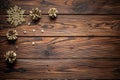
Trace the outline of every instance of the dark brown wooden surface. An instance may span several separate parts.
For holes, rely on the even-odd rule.
[[[0,14],[4,14],[6,13],[5,9],[7,9],[11,6],[17,5],[21,7],[26,10],[27,10],[26,12],[28,15],[29,10],[33,9],[31,8],[35,8],[37,7],[42,10],[43,14],[47,14],[49,9],[52,7],[54,7],[58,9],[59,10],[59,14],[120,14],[120,9],[119,11],[120,5],[120,0],[2,0],[0,1],[1,5],[0,4],[1,9],[0,7],[1,12]]]
[[[67,15],[59,15],[57,20],[53,21],[50,21],[49,17],[46,15],[44,15],[41,20],[37,25],[31,24],[31,26],[28,26],[28,24],[30,21],[29,16],[26,16],[26,22],[22,25],[16,28],[18,30],[19,36],[120,36],[120,16],[118,15],[110,15],[112,16],[108,15],[71,15],[73,16]],[[10,27],[10,24],[7,23],[6,18],[5,16],[1,15],[0,18],[1,28],[0,32],[0,36],[5,36],[6,34],[6,33]],[[43,28],[45,32],[43,33],[41,33],[41,31]],[[32,29],[36,29],[35,33],[34,31],[33,33]],[[26,35],[25,33],[24,35],[23,31],[27,31]]]
[[[0,70],[2,75],[1,78],[5,78],[3,77],[10,78],[38,78],[36,79],[43,78],[52,78],[67,79],[65,78],[72,79],[104,79],[119,79],[120,69],[119,67],[120,65],[119,63],[120,59],[116,60],[108,59],[109,60],[103,59],[18,59],[17,63],[16,64],[14,69],[8,69],[4,63],[4,61],[1,61]]]
[[[66,79],[75,80],[103,80],[115,80],[120,79],[120,0],[0,0],[0,80],[27,80],[31,79],[36,80],[40,79],[53,80],[68,80]],[[10,8],[10,6],[15,6],[13,5],[17,5],[21,7],[26,10],[25,16],[26,22],[19,26],[15,28],[19,32],[19,37],[17,41],[13,44],[9,43],[5,37],[6,33],[10,28],[11,26],[6,20],[6,10]],[[37,7],[42,10],[42,18],[38,24],[33,24],[30,26],[26,25],[30,22],[30,18],[28,15],[29,10]],[[17,61],[13,68],[8,67],[4,60],[4,55],[7,50],[12,50],[16,51],[17,55]],[[58,18],[52,22],[48,16],[48,10],[53,7],[57,8],[59,12]],[[42,28],[45,32],[43,33],[41,32]],[[25,35],[23,31],[28,31]],[[36,42],[33,47],[32,42]],[[35,32],[31,31],[35,28]]]
[[[1,37],[0,42],[2,46],[0,46],[0,53],[3,55],[0,55],[0,58],[3,58],[4,52],[8,51],[9,50],[15,50],[17,52],[18,56],[18,58],[38,58],[36,59],[41,58],[110,58],[117,58],[117,60],[120,56],[120,51],[119,53],[120,47],[119,48],[120,42],[120,37],[19,37],[19,38],[16,42],[16,44],[12,44],[14,45],[8,43],[6,37]],[[33,47],[32,42],[35,42],[35,44]],[[17,45],[17,49],[16,47]]]

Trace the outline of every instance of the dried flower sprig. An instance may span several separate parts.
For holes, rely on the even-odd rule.
[[[15,27],[21,24],[23,24],[21,23],[25,21],[24,16],[25,10],[23,10],[19,7],[17,6],[13,6],[15,7],[12,7],[8,10],[7,11],[8,16],[7,21],[12,25],[14,26],[12,27]]]
[[[52,17],[53,19],[57,17],[58,10],[55,8],[50,8],[50,11],[49,9],[48,13],[51,19]]]
[[[7,54],[3,55],[5,56],[5,61],[8,63],[13,63],[17,60],[16,59],[17,54],[13,51],[9,51],[5,53]]]
[[[18,34],[16,30],[10,29],[12,30],[8,30],[8,33],[7,31],[6,36],[8,40],[12,40],[12,41],[17,39],[17,36]]]
[[[39,8],[35,8],[31,10],[29,16],[30,14],[31,19],[35,21],[39,20],[40,19],[42,15],[41,10],[37,9]]]

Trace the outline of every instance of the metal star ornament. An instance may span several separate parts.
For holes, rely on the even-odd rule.
[[[23,10],[19,7],[15,5],[16,6],[12,7],[8,10],[7,11],[8,16],[7,21],[12,25],[14,26],[12,27],[15,27],[23,23],[25,20],[24,16],[25,10]]]

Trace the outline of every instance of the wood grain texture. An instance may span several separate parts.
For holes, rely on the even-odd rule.
[[[0,0],[0,80],[119,80],[120,78],[120,0]],[[18,32],[19,36],[18,40],[14,43],[8,42],[5,36],[7,31],[9,30],[11,26],[6,20],[6,10],[10,8],[10,7],[16,5],[17,5],[26,10],[25,16],[26,22],[19,26],[15,28]],[[29,11],[33,8],[37,7],[42,10],[42,19],[36,24],[32,23],[32,25],[28,27],[28,23],[31,22],[29,15],[28,17]],[[17,61],[13,67],[10,67],[10,65],[5,64],[4,55],[8,50],[12,50],[16,51],[17,55]],[[59,12],[57,20],[50,20],[48,16],[48,10],[53,7],[57,8]],[[43,33],[41,32],[42,28],[45,32]],[[23,31],[28,31],[25,35]],[[32,42],[36,42],[33,47]],[[31,31],[35,28],[35,32]]]
[[[120,36],[120,16],[118,15],[110,15],[112,16],[108,15],[109,16],[105,15],[92,15],[94,16],[90,15],[71,15],[73,16],[67,15],[59,15],[57,19],[55,21],[51,21],[47,15],[43,16],[39,23],[35,25],[36,24],[31,24],[31,26],[28,26],[28,23],[32,21],[30,20],[29,16],[26,16],[26,22],[22,25],[21,25],[16,28],[17,32],[18,30],[19,36]],[[8,29],[9,30],[11,26],[11,25],[7,23],[5,15],[1,15],[0,18],[0,36],[5,36]],[[24,35],[23,31],[27,31],[26,35],[25,33]],[[34,32],[31,30],[36,29],[36,31]],[[41,32],[42,28],[44,31],[44,33]]]
[[[15,44],[10,44],[5,37],[2,37],[0,40],[0,42],[2,46],[0,46],[0,58],[3,58],[4,53],[9,50],[15,50],[17,52],[18,56],[18,58],[104,58],[120,58],[120,46],[119,48],[120,42],[120,37],[19,37]],[[35,42],[35,44],[33,47],[32,42]],[[17,46],[18,48],[15,47]]]
[[[47,14],[49,9],[53,7],[57,8],[59,10],[59,14],[120,14],[120,0],[0,0],[0,9],[1,13],[0,14],[5,14],[7,9],[8,9],[12,6],[17,5],[21,7],[26,10],[27,10],[26,12],[28,15],[29,10],[33,9],[31,8],[35,8],[37,7],[42,10],[43,15],[44,14]]]
[[[63,78],[72,79],[72,78],[79,79],[120,79],[119,74],[120,76],[120,71],[119,73],[120,67],[120,60],[118,59],[113,59],[115,60],[110,59],[106,60],[102,59],[70,59],[42,59],[44,60],[38,59],[26,59],[28,60],[22,59],[18,59],[14,67],[15,68],[10,69],[9,70],[2,59],[0,66],[0,78],[25,78],[29,79],[34,78],[55,78],[59,79]]]

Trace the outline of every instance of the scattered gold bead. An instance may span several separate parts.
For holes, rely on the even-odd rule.
[[[28,33],[26,32],[28,31],[23,31],[24,34]]]
[[[44,33],[44,30],[42,28],[41,32]]]
[[[28,25],[29,26],[32,24],[29,22]]]
[[[32,42],[33,47],[35,44],[35,42]]]
[[[34,29],[31,31],[35,32],[37,30]]]

